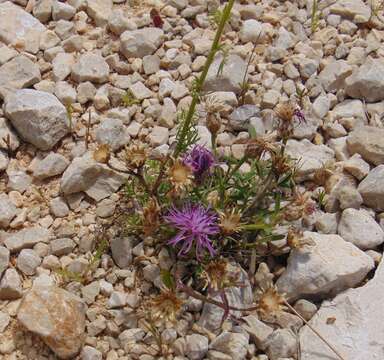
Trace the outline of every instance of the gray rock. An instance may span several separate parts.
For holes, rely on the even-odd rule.
[[[362,0],[339,0],[334,4],[330,8],[331,13],[336,14],[341,16],[352,20],[356,23],[364,23],[368,22],[371,16],[371,10],[369,6],[365,4]]]
[[[22,287],[21,280],[17,272],[14,268],[8,268],[5,272],[0,282],[0,300],[15,300],[21,298],[23,294],[22,291]]]
[[[36,2],[34,7],[33,8],[33,14],[37,19],[43,23],[45,23],[49,21],[51,17],[52,11],[52,6],[53,0],[38,0],[40,1]]]
[[[343,211],[338,227],[338,234],[346,240],[352,243],[363,250],[375,248],[384,242],[384,232],[380,226],[365,209],[358,210],[350,208]]]
[[[384,263],[381,262],[373,279],[363,286],[355,289],[350,289],[340,294],[331,301],[325,301],[319,310],[309,324],[325,337],[337,350],[346,359],[352,360],[369,359],[380,359],[384,358],[384,326],[383,315],[380,307],[384,293]],[[336,355],[310,330],[308,326],[304,326],[300,332],[300,338],[301,360],[322,360],[337,359]],[[329,319],[335,319],[329,323]]]
[[[54,95],[60,100],[60,102],[66,105],[75,103],[77,98],[77,94],[75,89],[72,85],[67,82],[63,81],[58,81],[55,85],[54,91]]]
[[[104,83],[108,81],[109,73],[110,69],[108,64],[102,56],[96,53],[88,52],[82,55],[81,55],[77,62],[72,66],[72,78],[79,83],[82,82],[88,81],[96,83]]]
[[[369,164],[363,160],[360,154],[356,153],[346,161],[343,164],[343,169],[354,176],[357,180],[361,180],[369,174],[370,168]]]
[[[340,103],[339,103],[334,107],[330,113],[330,119],[334,121],[338,120],[341,122],[343,118],[354,118],[356,126],[365,124],[367,120],[366,119],[366,115],[362,101],[358,100],[346,100]],[[351,127],[348,128],[345,124],[346,129],[350,129]]]
[[[79,298],[66,290],[53,286],[34,286],[27,294],[22,301],[18,311],[17,318],[24,327],[31,332],[41,337],[42,339],[59,358],[65,359],[74,357],[80,350],[84,340],[85,322],[85,306]]]
[[[74,54],[66,53],[58,53],[54,58],[52,61],[52,66],[53,80],[56,81],[60,81],[64,80],[71,74],[73,65],[75,64],[75,59],[73,55]]]
[[[230,124],[234,130],[240,131],[247,130],[249,129],[250,121],[250,119],[259,115],[260,111],[260,110],[257,106],[253,105],[244,105],[234,109],[234,111],[229,115]]]
[[[124,31],[129,30],[136,30],[137,26],[134,21],[133,21],[127,17],[126,13],[121,9],[115,9],[117,10],[113,10],[113,11],[109,17],[108,22],[108,26],[109,28],[113,33],[117,35],[121,35]]]
[[[195,360],[199,360],[203,359],[208,351],[208,338],[202,335],[198,334],[194,334],[186,336],[186,355],[188,359]]]
[[[38,179],[41,180],[54,176],[62,174],[69,165],[69,161],[62,155],[57,153],[52,152],[39,162],[33,170],[33,176]]]
[[[98,296],[100,292],[100,283],[97,281],[95,281],[90,284],[85,286],[81,289],[82,295],[84,299],[87,304],[92,304],[95,300],[96,296]]]
[[[133,247],[132,238],[128,237],[116,237],[110,242],[112,257],[116,264],[121,268],[125,268],[132,263],[132,249]]]
[[[68,238],[60,238],[58,239],[52,240],[50,243],[51,252],[53,255],[60,256],[66,255],[72,252],[76,245],[72,239]]]
[[[83,347],[83,348],[80,355],[81,356],[81,360],[102,360],[103,357],[101,352],[96,349],[93,347],[87,345]]]
[[[24,88],[29,87],[41,81],[41,76],[39,66],[33,62],[25,56],[21,55],[14,58],[0,67],[0,92],[3,96],[15,89],[20,89]]]
[[[371,170],[367,176],[358,186],[358,190],[363,198],[364,204],[377,211],[384,211],[384,165],[380,165],[375,168]]]
[[[99,201],[109,196],[118,190],[125,180],[126,177],[112,170],[107,166],[95,161],[92,154],[89,152],[80,157],[75,158],[63,174],[61,181],[61,191],[66,195],[84,191],[89,196],[95,200]]]
[[[222,70],[218,76],[220,66],[223,60],[223,56],[219,53],[215,58],[208,72],[206,80],[204,84],[204,91],[224,91],[233,92],[237,94],[241,91],[241,85],[244,79],[244,75],[246,70],[246,63],[240,56],[236,55],[229,55],[226,60]]]
[[[7,228],[12,220],[16,215],[17,214],[17,210],[15,206],[6,194],[0,194],[0,228]]]
[[[125,292],[117,291],[113,291],[110,296],[107,303],[107,307],[111,309],[123,307],[126,305],[127,301],[127,295]]]
[[[56,21],[62,19],[67,20],[71,20],[75,14],[76,13],[76,9],[72,6],[68,4],[60,2],[54,2],[52,8],[52,17],[54,21]]]
[[[0,246],[0,280],[3,273],[8,267],[10,258],[10,254],[9,250],[5,247],[4,246]]]
[[[102,124],[98,126],[95,131],[96,141],[101,144],[105,144],[109,145],[110,149],[114,152],[128,143],[130,139],[130,137],[123,123],[120,119],[112,118],[107,118],[100,123]]]
[[[164,37],[164,33],[162,29],[156,28],[146,28],[142,29],[130,31],[126,31],[122,33],[120,39],[121,43],[120,50],[121,52],[127,59],[132,58],[142,58],[147,55],[151,55],[161,46]]]
[[[0,40],[6,44],[11,44],[20,43],[24,45],[26,51],[34,54],[38,52],[39,48],[39,41],[40,35],[47,29],[38,20],[18,6],[8,1],[4,2],[0,3]]]
[[[6,170],[9,163],[9,159],[7,155],[4,151],[0,150],[0,171]]]
[[[257,42],[255,41],[261,42],[261,41],[263,37],[263,29],[262,25],[263,24],[258,21],[253,19],[249,19],[244,21],[240,30],[239,37],[241,41],[245,43],[250,42]]]
[[[284,358],[295,357],[297,353],[298,345],[295,334],[291,330],[287,329],[278,329],[273,332],[269,337],[266,344],[266,352],[270,360],[278,360]]]
[[[334,160],[334,151],[328,147],[324,145],[315,145],[308,140],[305,139],[300,141],[294,140],[288,140],[286,148],[286,153],[292,158],[298,161],[298,166],[297,177],[298,181],[302,181],[310,179],[316,170],[320,169],[327,163]]]
[[[348,135],[347,141],[348,151],[352,154],[357,153],[361,155],[363,159],[367,161],[376,165],[384,164],[384,145],[383,141],[384,135],[384,129],[370,126],[361,126],[363,127],[358,127]]]
[[[21,193],[25,192],[30,186],[32,181],[32,178],[23,170],[25,169],[11,168],[11,166],[7,169],[8,181],[7,186],[9,190],[13,190],[17,191]]]
[[[318,77],[324,89],[328,92],[335,91],[341,88],[344,88],[345,79],[352,74],[352,68],[346,61],[342,60],[333,61],[326,66],[320,73]]]
[[[6,97],[5,104],[5,113],[20,135],[27,141],[31,143],[38,148],[42,150],[49,150],[64,136],[69,132],[70,126],[66,108],[51,94],[35,90],[26,89],[22,89]]]
[[[384,100],[383,90],[384,92],[384,61],[381,59],[375,59],[368,57],[363,65],[362,65],[352,73],[352,75],[345,80],[346,87],[345,88],[346,94],[353,98],[364,99],[368,102],[374,102]]]
[[[300,299],[295,303],[294,308],[306,321],[308,321],[314,316],[317,311],[317,309],[316,305],[309,301],[304,299]]]
[[[17,267],[23,274],[28,275],[30,276],[35,274],[36,273],[36,269],[41,263],[41,259],[40,257],[34,250],[30,249],[23,249],[20,253],[17,258],[17,264],[16,262]]]
[[[241,360],[246,358],[249,338],[244,333],[223,332],[217,337],[212,341],[209,347],[211,349],[216,350],[228,355],[233,359],[237,359]]]
[[[39,226],[35,226],[33,227],[24,229],[12,234],[8,235],[4,241],[4,245],[8,248],[8,250],[12,253],[19,251],[23,249],[30,248],[39,242],[46,243],[50,240],[50,232],[46,229]]]
[[[260,321],[256,315],[249,315],[241,319],[247,324],[242,325],[243,329],[249,334],[251,339],[259,349],[264,350],[266,346],[266,342],[268,338],[273,332],[273,328],[264,323],[265,322]]]
[[[50,210],[53,216],[60,218],[62,218],[68,215],[69,213],[69,208],[65,200],[61,197],[56,197],[51,200],[49,204]]]
[[[327,235],[310,232],[305,232],[304,236],[308,238],[313,242],[313,246],[306,248],[291,251],[288,261],[288,265],[286,269],[278,280],[276,284],[280,292],[286,293],[288,299],[293,300],[300,298],[311,297],[317,298],[334,294],[359,284],[374,266],[373,260],[367,255],[351,243],[346,241],[338,235]]]
[[[108,20],[112,12],[113,1],[111,0],[87,0],[87,12],[90,17],[94,20],[97,26],[103,26],[107,24]]]

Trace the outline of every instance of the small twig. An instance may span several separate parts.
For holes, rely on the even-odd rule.
[[[329,343],[324,337],[307,322],[294,308],[290,305],[286,299],[283,299],[285,305],[297,316],[316,334],[333,352],[342,360],[346,360],[334,347],[334,346]]]
[[[89,109],[89,112],[88,121],[86,125],[86,129],[85,142],[85,146],[88,151],[89,143],[90,134],[91,120],[91,109]]]

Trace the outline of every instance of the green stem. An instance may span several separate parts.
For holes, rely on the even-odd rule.
[[[219,43],[224,30],[225,25],[229,19],[235,0],[229,0],[223,11],[223,12],[214,40],[212,44],[211,49],[206,61],[202,72],[200,76],[197,81],[197,85],[194,93],[192,99],[192,101],[187,113],[185,122],[184,122],[179,141],[175,149],[174,156],[176,157],[181,151],[183,142],[187,135],[188,130],[191,123],[192,122],[196,107],[199,101],[199,94],[202,89],[210,67],[214,60],[217,51],[219,47]]]

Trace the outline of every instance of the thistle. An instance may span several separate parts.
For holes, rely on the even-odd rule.
[[[192,169],[183,162],[179,160],[176,160],[173,165],[169,168],[168,175],[169,180],[173,187],[173,193],[177,194],[184,190],[191,185],[193,180]]]
[[[160,207],[156,199],[155,198],[151,198],[148,203],[146,207],[143,208],[143,231],[145,236],[148,236],[153,234],[158,228],[160,224],[159,221],[159,217],[161,208]]]
[[[195,145],[192,150],[186,153],[183,160],[184,164],[190,167],[196,180],[199,182],[201,182],[204,176],[207,175],[215,163],[215,159],[212,153],[206,148],[200,145]]]
[[[148,157],[148,151],[147,147],[143,144],[138,142],[132,144],[126,148],[125,153],[125,160],[128,166],[135,169],[140,168],[144,165]]]
[[[256,291],[257,310],[261,318],[267,321],[270,321],[275,318],[278,313],[286,310],[285,301],[284,295],[279,293],[276,286],[272,285],[266,288],[262,288]]]
[[[221,212],[220,215],[220,219],[219,224],[221,231],[224,235],[231,235],[240,231],[242,226],[241,219],[241,214],[234,209],[230,211]]]
[[[168,244],[173,246],[182,245],[178,255],[185,255],[195,246],[197,258],[200,259],[204,250],[207,250],[212,258],[215,254],[210,237],[219,233],[219,227],[217,224],[217,215],[209,209],[205,208],[200,205],[196,205],[186,204],[180,211],[174,208],[170,210],[168,215],[164,217],[165,221],[175,228],[178,232],[176,236],[169,240]]]
[[[212,291],[216,292],[222,290],[226,288],[231,287],[238,285],[239,271],[235,272],[231,272],[230,270],[228,261],[222,258],[214,259],[204,266],[204,269],[200,275],[204,282],[205,283],[204,288],[207,288]]]
[[[169,321],[167,322],[175,323],[183,305],[183,301],[178,297],[174,291],[168,290],[164,290],[158,295],[153,298],[149,301],[148,308],[151,312],[152,319],[158,322]]]
[[[94,151],[93,156],[94,160],[101,163],[108,163],[108,162],[110,158],[110,149],[108,145],[106,144],[102,144]]]

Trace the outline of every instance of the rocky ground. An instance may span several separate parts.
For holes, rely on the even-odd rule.
[[[189,106],[192,80],[202,69],[215,33],[209,16],[221,3],[217,0],[126,1],[122,0],[0,0],[0,230],[0,358],[5,360],[74,358],[85,360],[147,360],[161,358],[154,350],[154,337],[140,322],[137,309],[143,296],[159,285],[160,269],[168,269],[172,260],[166,248],[156,257],[151,245],[117,238],[97,263],[90,279],[65,281],[66,274],[84,274],[93,258],[97,227],[112,216],[121,199],[118,191],[124,183],[125,176],[95,161],[92,154],[99,144],[108,144],[116,156],[124,146],[137,139],[147,142],[156,154],[166,153],[174,140],[177,113]],[[224,37],[230,51],[221,75],[216,76],[221,59],[217,58],[208,76],[205,88],[223,103],[220,115],[222,125],[217,140],[220,149],[239,158],[245,149],[239,140],[247,138],[249,124],[261,135],[272,129],[275,105],[290,99],[297,101],[297,93],[301,91],[306,120],[296,127],[294,137],[287,145],[289,154],[300,161],[298,180],[318,201],[322,190],[326,195],[315,211],[299,223],[313,243],[310,251],[299,249],[290,251],[286,267],[276,262],[273,256],[266,257],[255,275],[259,277],[273,277],[279,290],[284,292],[297,311],[348,360],[384,360],[384,316],[381,309],[384,292],[384,268],[380,263],[384,236],[384,59],[382,8],[379,0],[321,0],[314,18],[312,1],[245,0],[237,2]],[[189,298],[182,317],[175,326],[164,329],[160,335],[171,359],[329,360],[338,358],[296,315],[284,311],[275,326],[261,321],[255,313],[245,314],[238,322],[227,320],[219,331],[222,309]],[[243,307],[254,301],[248,275],[244,274],[244,288],[227,290],[231,304]],[[248,69],[249,88],[244,97],[245,106],[238,102],[249,57],[256,42],[255,56]],[[201,108],[198,129],[201,143],[210,145],[210,134]],[[156,27],[149,11],[154,7],[161,10],[162,28]],[[135,266],[140,261],[143,275],[137,278]]]

